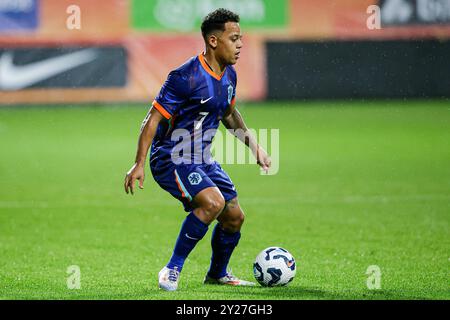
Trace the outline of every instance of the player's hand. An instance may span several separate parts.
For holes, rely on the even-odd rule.
[[[132,194],[134,194],[134,190],[135,182],[137,179],[139,182],[139,187],[140,189],[144,189],[143,185],[145,177],[145,173],[144,166],[139,164],[135,163],[129,171],[127,172],[124,183],[125,191],[128,195],[129,191]]]
[[[266,173],[267,174],[271,165],[271,160],[270,158],[264,149],[260,147],[258,147],[256,151],[257,154],[256,155],[257,163]]]

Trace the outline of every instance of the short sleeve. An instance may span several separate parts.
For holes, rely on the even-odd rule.
[[[177,113],[181,106],[187,101],[189,93],[189,86],[188,82],[187,77],[183,75],[177,71],[172,71],[163,85],[159,93],[155,99],[152,104],[166,119],[170,119],[175,113]]]

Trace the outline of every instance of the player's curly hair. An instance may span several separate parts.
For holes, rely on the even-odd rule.
[[[201,27],[202,35],[205,41],[209,35],[214,31],[220,30],[221,31],[225,31],[225,22],[235,22],[239,23],[240,19],[239,15],[229,10],[222,8],[220,8],[210,13],[203,19]]]

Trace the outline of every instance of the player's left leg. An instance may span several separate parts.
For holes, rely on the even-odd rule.
[[[239,205],[237,198],[236,197],[227,202],[224,209],[217,219],[218,221],[213,231],[211,243],[212,249],[212,255],[210,267],[207,275],[217,279],[223,277],[227,274],[227,266],[232,253],[240,240],[241,235],[240,230],[244,220],[244,214]]]
[[[240,239],[241,235],[240,231],[245,217],[243,212],[236,197],[226,203],[226,205],[224,209],[217,219],[218,221],[213,231],[211,243],[212,249],[212,255],[210,268],[204,282],[212,284],[221,284],[245,286],[250,286],[255,285],[254,283],[239,279],[226,270],[232,254]]]

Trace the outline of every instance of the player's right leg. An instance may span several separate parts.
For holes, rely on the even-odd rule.
[[[205,174],[200,171],[196,171],[195,177],[199,179],[189,179],[189,175],[192,178],[192,169],[186,171],[179,167],[175,172],[175,180],[177,191],[174,191],[168,183],[158,182],[162,187],[183,202],[186,211],[190,212],[186,217],[182,225],[171,257],[168,263],[159,273],[159,287],[165,290],[172,291],[178,289],[179,276],[186,259],[197,243],[203,238],[207,231],[209,224],[217,218],[225,207],[225,201],[220,191],[210,179]]]
[[[196,245],[204,236],[208,229],[209,224],[217,218],[225,206],[225,202],[222,195],[217,187],[210,187],[201,191],[193,198],[196,208],[191,211],[185,219],[182,225],[171,257],[169,263],[159,272],[159,287],[165,290],[172,291],[177,290],[180,273],[184,265],[185,260]]]

